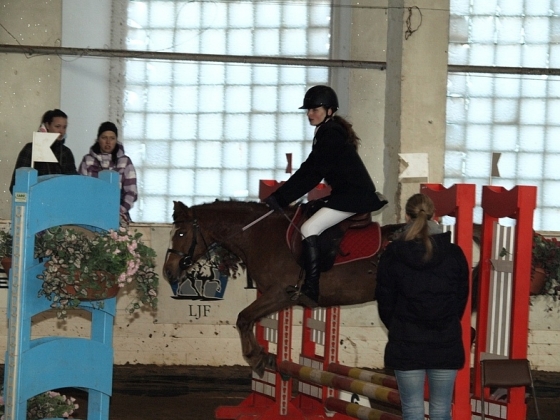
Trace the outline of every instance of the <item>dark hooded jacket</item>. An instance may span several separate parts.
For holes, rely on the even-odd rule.
[[[293,175],[273,193],[280,206],[284,207],[303,196],[318,185],[322,180],[326,181],[331,188],[331,193],[326,199],[326,207],[342,211],[357,213],[363,213],[378,210],[387,203],[379,199],[373,182],[354,145],[348,141],[348,134],[345,128],[334,120],[329,120],[317,129],[313,142],[312,150],[307,159]]]
[[[432,235],[433,245],[433,256],[431,260],[423,262],[425,247],[421,241],[412,241],[397,240],[389,244],[381,257],[377,273],[377,281],[376,296],[380,318],[387,328],[389,340],[385,350],[385,367],[399,370],[430,369],[461,369],[465,362],[465,354],[462,341],[461,319],[467,303],[469,288],[469,270],[467,261],[461,248],[450,241],[450,232]]]
[[[76,167],[74,157],[72,152],[68,147],[64,145],[65,140],[55,140],[51,146],[51,149],[57,160],[57,162],[35,162],[34,167],[37,171],[39,176],[55,174],[77,175]],[[12,177],[11,183],[9,189],[12,194],[15,183],[15,170],[21,167],[31,167],[32,151],[32,143],[27,143],[22,149],[18,155]]]

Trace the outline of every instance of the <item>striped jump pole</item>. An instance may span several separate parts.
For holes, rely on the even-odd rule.
[[[260,420],[278,420],[282,419],[299,420],[305,420],[301,410],[291,402],[292,394],[292,381],[285,381],[278,372],[266,369],[263,377],[261,378],[253,372],[252,391],[250,395],[237,406],[220,406],[215,411],[215,419],[222,420],[239,420],[243,419]],[[292,324],[293,309],[291,307],[261,319],[256,326],[256,336],[259,343],[266,351],[270,350],[272,345],[276,344],[276,363],[286,360],[291,360]]]
[[[284,361],[279,364],[278,369],[279,372],[304,381],[350,392],[365,396],[380,401],[396,405],[400,405],[400,396],[397,390],[383,386],[339,375],[326,371],[315,369],[288,361]]]
[[[325,404],[326,410],[332,411],[362,420],[402,420],[402,417],[397,415],[367,407],[362,406],[358,404],[345,401],[331,397],[326,399]]]
[[[393,376],[357,368],[347,366],[335,363],[331,363],[328,367],[327,370],[332,373],[343,376],[347,376],[351,378],[375,384],[394,389],[398,389],[396,378]]]

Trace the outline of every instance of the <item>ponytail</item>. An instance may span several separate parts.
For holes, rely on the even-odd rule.
[[[403,240],[420,240],[425,244],[426,251],[423,257],[423,261],[429,261],[433,255],[433,245],[429,233],[428,221],[433,217],[434,209],[434,205],[432,201],[427,195],[421,194],[416,194],[408,199],[405,210],[407,215],[411,218],[410,226],[405,235]]]

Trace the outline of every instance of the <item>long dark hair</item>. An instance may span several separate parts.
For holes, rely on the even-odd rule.
[[[348,142],[353,145],[356,150],[357,150],[360,144],[360,139],[355,132],[351,123],[342,117],[335,114],[332,118],[333,120],[343,126],[346,130],[348,134]]]
[[[407,202],[405,208],[406,214],[411,218],[410,227],[405,233],[404,240],[414,240],[419,239],[425,244],[426,251],[423,257],[423,261],[427,261],[431,259],[433,254],[433,246],[432,241],[429,235],[429,229],[428,222],[433,217],[434,211],[434,205],[432,199],[426,195],[418,193],[410,197]]]

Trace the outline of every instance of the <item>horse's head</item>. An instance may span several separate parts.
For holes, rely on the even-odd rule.
[[[203,255],[208,251],[208,246],[201,231],[195,216],[193,210],[179,201],[174,201],[173,226],[170,237],[170,245],[167,251],[165,261],[163,268],[163,274],[174,290],[177,288],[185,273],[188,268]]]

